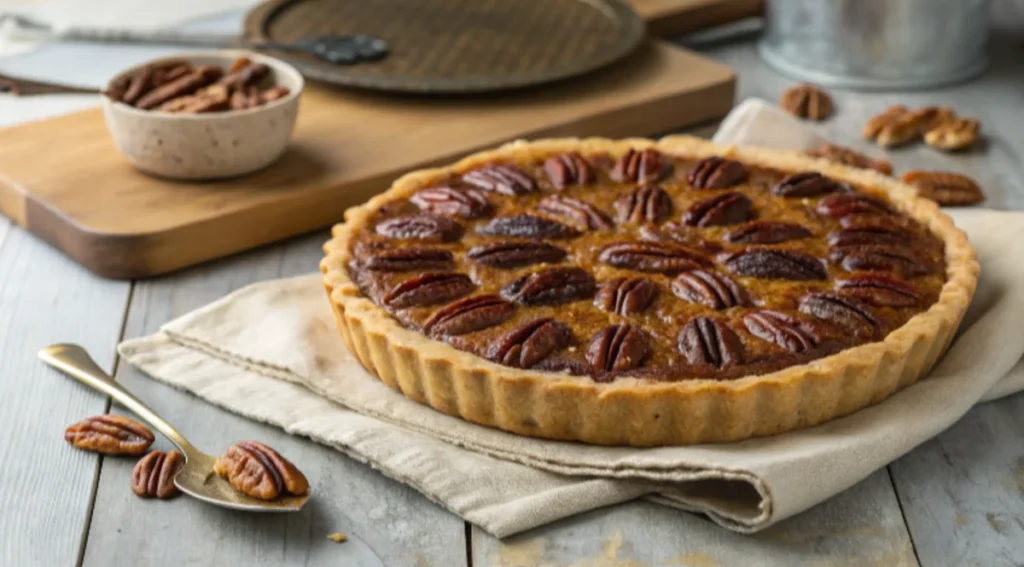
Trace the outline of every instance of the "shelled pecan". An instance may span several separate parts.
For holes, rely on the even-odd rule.
[[[176,495],[178,491],[174,483],[174,477],[184,463],[183,457],[180,452],[173,450],[169,452],[155,451],[148,454],[138,461],[132,471],[131,488],[136,495],[150,498],[167,499]]]
[[[65,440],[77,448],[109,455],[142,455],[155,440],[153,433],[142,424],[132,419],[118,415],[108,414],[85,419],[68,427],[65,432]]]
[[[253,441],[242,441],[229,448],[214,464],[214,471],[229,482],[235,489],[252,497],[264,500],[272,500],[284,495],[301,495],[307,493],[309,486],[306,477],[290,462],[273,449],[261,443]]]

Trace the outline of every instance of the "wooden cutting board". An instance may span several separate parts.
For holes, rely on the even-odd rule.
[[[596,74],[531,90],[468,98],[389,97],[311,86],[303,96],[294,141],[284,156],[268,169],[238,179],[204,183],[185,183],[156,179],[135,171],[117,154],[107,134],[102,113],[98,109],[0,130],[0,211],[96,273],[106,277],[129,278],[157,275],[331,225],[341,219],[344,210],[387,188],[392,180],[408,170],[450,162],[467,153],[519,138],[602,135],[613,137],[656,134],[725,115],[733,104],[734,76],[729,68],[667,44],[651,42],[624,61]]]

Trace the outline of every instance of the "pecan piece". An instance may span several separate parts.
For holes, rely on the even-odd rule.
[[[484,225],[477,228],[479,234],[491,236],[501,236],[527,238],[556,239],[572,238],[578,235],[579,231],[574,228],[559,221],[528,213],[496,217]]]
[[[859,194],[843,194],[824,197],[817,204],[816,211],[821,215],[833,218],[839,218],[855,214],[894,214],[894,210],[886,203],[880,200]]]
[[[754,244],[773,244],[791,240],[806,238],[812,236],[811,231],[800,225],[786,222],[770,221],[753,221],[745,224],[733,230],[725,235],[725,240],[731,243]]]
[[[218,80],[217,83],[223,86],[233,89],[246,87],[256,84],[269,74],[270,68],[264,64],[247,61],[240,66],[233,65],[229,72]]]
[[[709,364],[719,368],[729,365],[742,363],[745,355],[745,349],[738,335],[722,321],[709,317],[699,316],[689,321],[682,329],[678,337],[678,349],[692,365]]]
[[[178,491],[174,483],[174,477],[184,463],[182,454],[175,450],[169,452],[157,451],[150,452],[137,462],[132,471],[131,488],[136,495],[150,498],[167,499],[176,495]]]
[[[467,252],[467,258],[471,259],[486,265],[501,268],[507,268],[518,267],[541,263],[554,263],[562,260],[566,254],[564,250],[556,246],[543,242],[497,242],[474,247]]]
[[[829,118],[833,112],[833,103],[829,94],[823,89],[811,84],[798,84],[786,90],[782,95],[780,101],[780,107],[792,115],[800,118],[819,121]]]
[[[216,81],[224,72],[217,66],[202,66],[196,68],[188,74],[154,89],[150,91],[138,100],[134,106],[144,110],[153,110],[168,101],[191,93]]]
[[[759,278],[797,280],[826,280],[828,275],[825,265],[820,259],[798,251],[768,248],[750,248],[727,255],[724,261],[726,267],[732,274]]]
[[[639,187],[615,201],[613,205],[619,222],[626,223],[660,222],[666,219],[672,213],[672,201],[668,194],[660,187],[651,184],[647,184]]]
[[[836,325],[851,335],[858,338],[870,338],[876,335],[880,324],[871,313],[854,299],[829,292],[807,294],[801,300],[799,306],[800,312]]]
[[[839,248],[835,248],[830,252],[829,259],[835,263],[839,263],[846,271],[877,271],[892,272],[911,277],[926,274],[932,272],[932,267],[927,263],[914,256],[911,251],[903,248],[888,246],[868,245]]]
[[[740,162],[719,157],[708,157],[699,161],[689,173],[687,177],[688,181],[695,189],[722,189],[737,185],[747,179],[748,172],[744,164]]]
[[[962,150],[974,144],[980,138],[980,121],[970,118],[953,118],[937,125],[925,133],[925,140],[928,145],[935,148],[948,151]]]
[[[592,297],[596,289],[596,282],[590,273],[578,267],[554,267],[537,271],[523,276],[509,283],[502,289],[501,294],[506,298],[524,305],[554,304],[565,303]]]
[[[847,185],[837,182],[817,172],[805,172],[790,175],[781,180],[772,190],[772,194],[783,197],[813,197],[833,193],[848,193],[853,190]]]
[[[721,226],[744,222],[750,219],[753,213],[753,202],[740,192],[725,192],[696,203],[689,208],[683,217],[683,222],[688,225],[700,227]]]
[[[909,112],[908,108],[902,105],[895,105],[888,108],[884,111],[872,117],[866,124],[862,130],[862,137],[866,140],[873,140],[878,137],[881,131],[900,117]]]
[[[133,106],[141,97],[149,92],[154,86],[154,68],[146,67],[129,76],[125,91],[120,98],[120,101]]]
[[[410,201],[422,211],[438,215],[459,217],[465,219],[476,219],[489,215],[492,211],[493,207],[483,192],[472,188],[458,189],[446,186],[421,189],[410,197]]]
[[[422,247],[403,247],[377,251],[369,255],[363,262],[363,267],[372,271],[395,272],[430,270],[442,270],[451,268],[454,262],[452,252],[442,249]]]
[[[627,324],[604,327],[594,335],[585,353],[586,360],[595,370],[608,372],[625,371],[637,368],[645,361],[649,353],[649,339],[646,333],[637,327]]]
[[[646,272],[665,273],[675,273],[698,268],[710,263],[705,257],[696,251],[680,246],[658,242],[618,242],[606,246],[599,255],[599,260],[612,266]]]
[[[280,496],[289,494],[298,496],[306,493],[309,487],[306,477],[290,462],[273,449],[261,443],[253,441],[242,441],[232,446],[214,462],[214,471],[220,476],[226,479],[237,490],[254,498],[265,500],[274,500]]]
[[[375,226],[375,231],[382,236],[395,239],[410,239],[449,242],[457,240],[462,236],[462,226],[449,218],[427,213],[418,213],[398,216],[382,221]]]
[[[677,222],[670,222],[663,225],[646,224],[641,227],[639,233],[643,240],[662,242],[675,243],[690,247],[697,248],[705,252],[712,253],[721,251],[722,247],[717,243],[704,240],[697,229]]]
[[[595,173],[589,162],[577,152],[570,152],[549,157],[544,163],[544,171],[554,187],[561,190],[571,185],[584,186],[594,182],[596,178]]]
[[[984,201],[985,196],[979,185],[970,177],[956,173],[939,171],[910,170],[901,175],[901,181],[917,188],[918,195],[936,202],[943,206],[964,206],[976,204]]]
[[[118,415],[108,414],[88,418],[72,425],[67,428],[64,435],[67,442],[80,449],[111,455],[131,455],[135,456],[143,454],[155,440],[153,433],[142,424],[132,419]]]
[[[738,306],[744,306],[752,304],[745,289],[730,278],[717,272],[702,270],[693,270],[680,274],[672,283],[672,290],[675,295],[689,302],[705,305],[716,310],[720,310]]]
[[[657,182],[667,173],[668,167],[662,161],[661,154],[653,149],[646,149],[639,151],[631,148],[617,161],[610,174],[613,180],[621,182]]]
[[[618,277],[604,282],[600,285],[593,304],[607,312],[617,314],[624,317],[639,313],[646,309],[654,300],[658,293],[658,287],[653,281],[643,278],[634,278]]]
[[[576,199],[555,195],[550,195],[539,202],[537,209],[541,212],[568,220],[582,230],[609,230],[614,228],[614,224],[609,216],[592,204]]]
[[[514,305],[495,294],[486,294],[460,299],[436,311],[423,325],[424,332],[433,337],[461,335],[480,330],[500,324],[511,318],[514,314],[515,309]]]
[[[290,89],[283,85],[275,85],[259,94],[260,104],[265,104],[285,97],[290,93]]]
[[[829,233],[826,240],[830,246],[838,248],[845,248],[868,245],[908,246],[911,242],[911,234],[901,228],[880,224],[863,223]],[[854,215],[843,219],[854,219],[862,215]],[[890,217],[875,217],[867,216],[867,218],[886,218]]]
[[[766,341],[777,345],[790,352],[796,353],[808,351],[814,348],[819,344],[821,337],[812,323],[790,314],[767,310],[762,310],[746,314],[743,318],[744,325],[751,334]]]
[[[870,272],[837,279],[836,286],[840,294],[847,296],[878,307],[910,307],[916,305],[920,299],[918,292],[911,284],[886,273],[877,273]]]
[[[474,290],[476,286],[467,275],[450,272],[427,272],[415,276],[399,283],[390,289],[383,297],[382,301],[386,306],[397,309],[430,305],[452,301],[468,294]]]
[[[157,107],[156,111],[185,114],[199,114],[227,110],[230,105],[230,98],[228,89],[221,85],[212,85],[201,89],[194,94],[173,99]]]
[[[570,329],[562,323],[550,318],[538,318],[524,323],[500,336],[491,344],[488,354],[489,359],[502,364],[518,368],[529,368],[567,346],[571,339]]]
[[[873,158],[849,148],[842,146],[825,143],[805,153],[810,156],[825,159],[832,162],[864,169],[873,169],[887,175],[891,175],[893,171],[892,164],[887,161]]]
[[[904,144],[919,138],[921,134],[922,123],[920,115],[916,115],[903,106],[897,105],[889,108],[885,111],[871,118],[864,128],[862,133],[864,138],[872,140],[884,147],[891,147]]]
[[[489,164],[467,173],[462,176],[462,181],[477,188],[511,196],[521,195],[537,191],[537,186],[534,180],[525,172],[512,164]]]

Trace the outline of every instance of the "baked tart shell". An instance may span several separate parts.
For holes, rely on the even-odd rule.
[[[416,171],[397,180],[389,190],[346,212],[344,224],[335,225],[320,268],[338,328],[349,349],[370,373],[412,400],[468,421],[527,436],[604,445],[655,446],[731,442],[814,426],[880,402],[925,376],[949,346],[975,291],[979,265],[965,234],[934,203],[917,197],[913,188],[875,172],[842,166],[794,152],[721,145],[685,136],[673,136],[657,140],[559,139],[511,143],[494,150],[474,154],[449,167]],[[730,380],[693,379],[666,383],[626,377],[600,384],[587,377],[507,367],[460,350],[403,326],[362,293],[348,273],[352,235],[365,226],[376,209],[390,200],[407,197],[434,179],[502,159],[571,151],[620,154],[627,149],[653,148],[667,155],[696,158],[718,155],[753,165],[794,172],[816,170],[832,178],[885,191],[894,206],[927,227],[945,243],[946,279],[936,302],[879,341],[850,348],[818,360],[766,374]]]

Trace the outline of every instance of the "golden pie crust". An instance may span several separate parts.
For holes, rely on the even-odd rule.
[[[964,233],[934,203],[917,197],[915,189],[876,172],[842,166],[794,152],[721,145],[685,136],[672,136],[658,140],[558,139],[511,143],[494,150],[474,154],[450,166],[410,173],[396,181],[388,191],[346,212],[345,223],[335,226],[320,269],[338,327],[349,349],[370,373],[411,399],[465,420],[523,435],[604,445],[650,446],[729,442],[813,426],[880,402],[926,375],[949,345],[975,291],[979,266]],[[718,155],[756,166],[791,172],[815,170],[835,179],[885,192],[893,206],[924,225],[945,244],[946,280],[935,303],[880,340],[850,348],[808,363],[765,374],[729,380],[694,379],[668,382],[626,377],[602,384],[589,377],[508,367],[455,348],[404,326],[362,293],[348,273],[352,240],[384,203],[410,195],[437,179],[503,159],[517,160],[573,151],[618,156],[630,149],[653,148],[669,156],[694,159]]]

